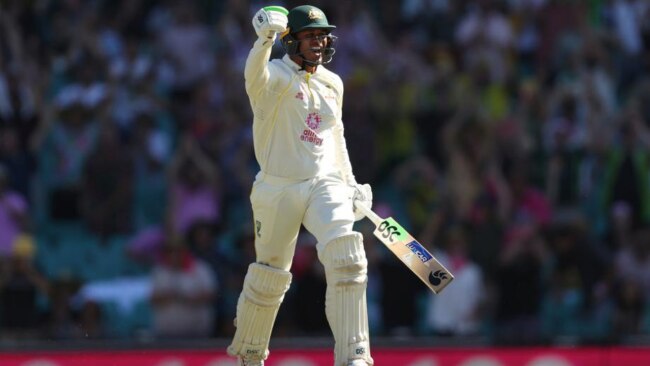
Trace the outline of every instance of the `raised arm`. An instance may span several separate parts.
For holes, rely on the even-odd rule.
[[[268,6],[259,10],[252,19],[252,23],[258,37],[249,53],[245,67],[245,84],[246,90],[249,96],[256,96],[270,80],[270,75],[268,63],[271,53],[272,48],[278,33],[282,33],[286,31],[288,19],[287,18],[288,11],[284,8],[279,6]]]

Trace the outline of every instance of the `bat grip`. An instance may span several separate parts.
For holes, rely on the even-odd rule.
[[[376,225],[379,225],[383,220],[382,218],[375,213],[368,207],[362,203],[360,203],[362,202],[357,200],[353,202],[357,210],[359,210],[369,219]]]

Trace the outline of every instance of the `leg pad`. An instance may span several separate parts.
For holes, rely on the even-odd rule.
[[[268,347],[274,322],[279,308],[290,285],[292,277],[290,272],[253,262],[249,267],[245,278],[242,292],[239,297],[235,322],[236,330],[232,343],[227,349],[228,354],[248,359],[254,359],[265,360],[268,356]]]
[[[374,364],[370,354],[366,293],[367,281],[367,262],[361,234],[356,233],[341,237],[329,242],[319,254],[321,260],[325,268],[327,281],[326,304],[326,315],[335,339],[335,366],[347,366],[352,360],[363,360],[369,365]]]

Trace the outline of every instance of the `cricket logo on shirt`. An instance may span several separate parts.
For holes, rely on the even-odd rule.
[[[261,237],[261,231],[262,225],[261,221],[257,220],[255,222],[255,229],[257,236],[257,237]]]
[[[306,125],[310,128],[304,130],[300,137],[301,141],[306,141],[318,146],[322,145],[323,139],[317,135],[316,131],[320,126],[322,119],[320,115],[316,112],[311,112],[313,113],[309,113],[305,121]]]

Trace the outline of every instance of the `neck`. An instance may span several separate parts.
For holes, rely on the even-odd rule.
[[[317,69],[317,65],[312,65],[304,64],[303,67],[307,72],[312,74],[315,73],[316,69]]]
[[[316,70],[318,66],[319,65],[315,65],[307,63],[302,56],[298,55],[292,55],[294,56],[290,56],[291,60],[302,67],[306,72],[311,73],[313,74]]]

